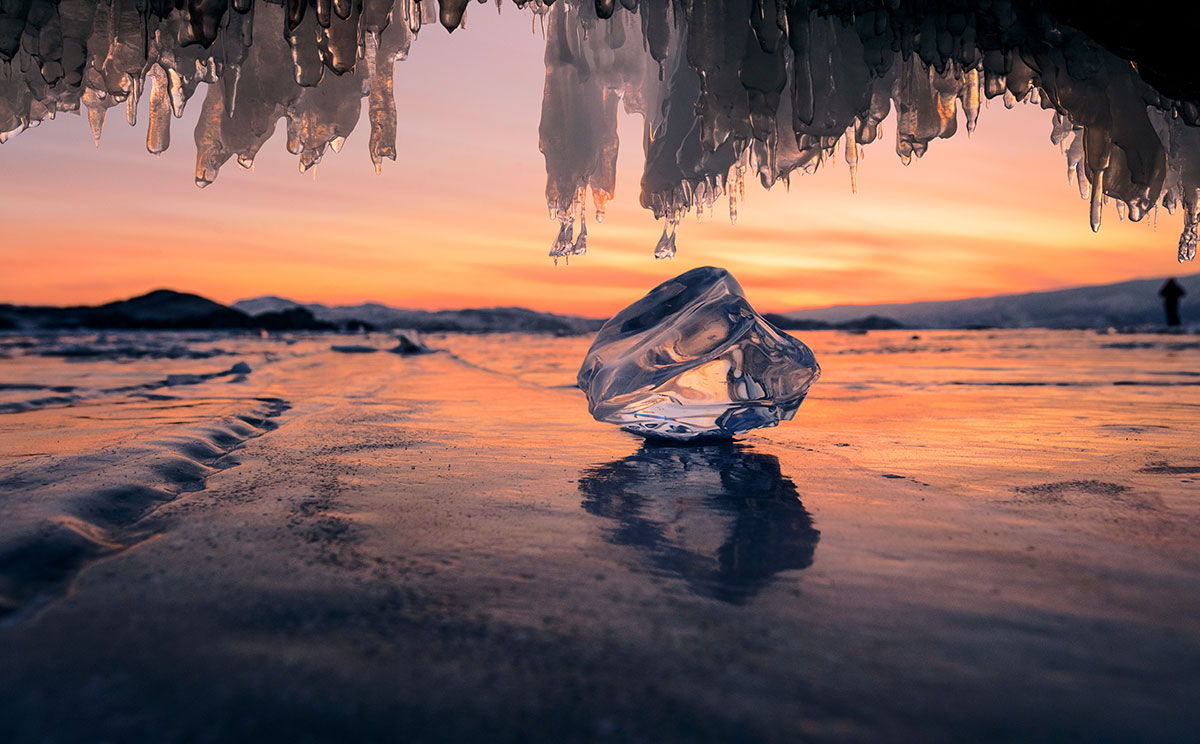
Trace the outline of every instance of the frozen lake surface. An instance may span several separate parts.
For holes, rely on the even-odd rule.
[[[0,338],[0,714],[11,742],[122,740],[689,741],[1186,741],[1195,736],[1200,665],[1200,337],[1059,331],[803,333],[824,371],[794,420],[726,445],[658,447],[591,419],[573,379],[590,339],[513,335],[427,337],[436,354],[343,353],[332,346],[393,347],[391,337],[121,334]]]

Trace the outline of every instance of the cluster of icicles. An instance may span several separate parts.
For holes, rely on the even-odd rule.
[[[147,149],[156,155],[169,147],[171,119],[183,116],[185,106],[202,82],[208,85],[195,135],[197,150],[196,183],[202,187],[214,181],[221,166],[232,158],[247,169],[282,117],[286,121],[288,151],[298,156],[302,172],[318,164],[328,147],[337,152],[359,121],[363,97],[368,98],[371,158],[378,172],[384,158],[396,160],[396,107],[393,94],[393,72],[422,25],[439,23],[453,30],[462,24],[467,0],[433,0],[187,0],[18,0],[0,4],[0,142],[61,112],[86,112],[98,145],[107,110],[124,104],[129,124],[135,125],[140,99],[149,96]],[[544,12],[539,0],[519,3]]]
[[[1000,97],[1010,107],[1020,100],[1054,110],[1052,141],[1060,146],[1089,206],[1093,229],[1110,199],[1121,218],[1140,220],[1160,206],[1186,212],[1179,259],[1193,258],[1200,225],[1200,107],[1162,97],[1141,79],[1132,65],[1024,2],[1001,0],[955,3],[956,12],[938,12],[930,4],[872,0],[515,0],[516,5],[546,20],[546,78],[540,133],[551,216],[560,226],[550,254],[558,259],[587,251],[586,198],[590,190],[597,222],[615,191],[618,107],[643,116],[645,127],[641,203],[666,224],[654,255],[667,258],[675,252],[675,227],[694,209],[699,217],[725,196],[734,220],[746,177],[755,173],[766,188],[798,171],[811,172],[842,152],[853,178],[863,147],[880,138],[881,124],[894,108],[896,152],[905,163],[923,154],[932,140],[955,135],[960,119],[973,131],[984,100]],[[396,109],[391,76],[422,25],[462,26],[467,0],[19,0],[0,4],[0,140],[64,111],[86,111],[98,142],[107,109],[124,104],[128,121],[135,124],[140,98],[148,97],[148,150],[161,153],[170,143],[170,125],[202,82],[208,87],[195,133],[198,185],[208,185],[230,158],[248,168],[280,119],[286,119],[287,147],[307,170],[344,142],[359,120],[362,98],[368,98],[369,153],[378,171],[384,158],[396,159]]]
[[[547,160],[549,207],[561,226],[550,255],[561,258],[586,252],[585,195],[590,188],[599,218],[615,184],[617,104],[645,118],[641,204],[666,223],[654,254],[661,258],[674,255],[677,224],[694,209],[699,219],[725,194],[734,221],[747,172],[756,174],[766,189],[797,171],[810,173],[844,152],[853,190],[862,148],[880,137],[882,121],[894,110],[896,152],[905,164],[922,155],[934,139],[954,136],[962,119],[969,134],[975,128],[983,102],[999,97],[1008,109],[1022,101],[1054,111],[1051,139],[1067,156],[1068,172],[1090,203],[1091,226],[1098,230],[1103,209],[1112,199],[1119,217],[1138,221],[1161,205],[1172,213],[1181,204],[1186,219],[1179,245],[1180,261],[1194,258],[1200,217],[1200,114],[1195,104],[1167,100],[1142,81],[1130,63],[1108,52],[1077,31],[1006,2],[979,3],[974,11],[942,14],[912,12],[905,3],[819,3],[778,0],[696,0],[656,5],[640,0],[635,10],[600,19],[593,0],[561,0],[550,12],[540,144]]]

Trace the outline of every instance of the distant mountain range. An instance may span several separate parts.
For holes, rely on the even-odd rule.
[[[378,304],[330,307],[322,305],[305,305],[277,297],[265,297],[241,301],[229,307],[197,295],[162,289],[132,298],[96,306],[76,306],[64,307],[0,304],[0,329],[19,330],[114,330],[137,329],[155,330],[216,329],[241,330],[310,330],[315,331],[412,329],[429,332],[532,332],[571,335],[596,331],[604,321],[571,316],[557,315],[513,307],[433,312],[397,309]]]
[[[870,315],[837,322],[831,322],[806,318],[794,318],[787,314],[765,313],[763,317],[769,322],[778,328],[786,330],[836,330],[851,331],[894,330],[907,328],[907,326],[891,318],[878,315]]]
[[[273,295],[237,301],[231,307],[252,317],[302,308],[312,313],[317,320],[343,327],[363,325],[378,329],[412,329],[423,332],[529,332],[574,335],[595,332],[603,324],[604,320],[540,312],[518,307],[507,307],[438,311],[428,311],[397,308],[377,303],[331,306],[316,303],[303,304]]]
[[[1158,278],[1068,289],[955,300],[873,305],[846,305],[793,311],[776,316],[785,327],[802,328],[860,325],[874,315],[908,328],[1086,328],[1162,326],[1164,322],[1163,302],[1158,293],[1166,279]],[[1184,324],[1200,325],[1200,273],[1175,279],[1188,293],[1180,304]]]
[[[129,299],[93,306],[73,306],[67,307],[0,305],[0,328],[27,330],[52,329],[138,329],[157,330],[192,329],[297,330],[336,330],[336,326],[316,319],[307,310],[297,309],[269,313],[253,318],[242,312],[197,295],[162,289]]]
[[[310,330],[411,329],[424,332],[526,332],[574,335],[596,332],[604,320],[541,312],[515,307],[435,311],[402,309],[376,303],[344,305],[303,304],[281,297],[267,296],[238,301],[229,307],[194,294],[163,289],[129,299],[96,306],[67,307],[0,305],[0,329],[175,329]],[[1044,327],[1049,328],[1160,327],[1165,319],[1159,291],[1165,279],[1147,279],[1061,290],[944,301],[873,305],[846,305],[766,315],[773,324],[786,329],[880,330],[894,328]],[[1188,293],[1181,306],[1185,324],[1200,325],[1200,273],[1176,279]]]

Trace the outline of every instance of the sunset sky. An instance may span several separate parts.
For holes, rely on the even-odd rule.
[[[618,189],[604,225],[589,224],[589,255],[555,267],[546,255],[557,229],[544,207],[545,172],[537,138],[544,73],[542,40],[525,13],[472,5],[466,29],[450,36],[440,27],[425,27],[396,72],[399,159],[376,177],[366,151],[367,127],[363,120],[340,153],[328,153],[314,173],[297,174],[296,159],[285,151],[282,124],[249,173],[229,162],[214,185],[202,191],[193,184],[195,149],[191,134],[204,94],[193,97],[183,120],[173,122],[171,149],[157,159],[145,151],[145,115],[135,129],[125,125],[123,108],[111,110],[100,149],[94,148],[85,117],[65,114],[0,146],[1,193],[0,302],[70,304],[110,301],[162,287],[195,292],[225,303],[269,293],[307,302],[344,303],[371,301],[427,309],[503,305],[598,316],[612,313],[664,279],[700,264],[730,268],[759,310],[774,311],[838,304],[944,299],[1190,273],[1174,261],[1181,217],[1160,213],[1157,225],[1121,223],[1110,207],[1099,235],[1089,229],[1087,205],[1065,178],[1065,159],[1049,141],[1050,113],[1029,105],[1007,111],[997,101],[982,113],[975,137],[935,141],[925,158],[906,168],[896,158],[891,119],[859,168],[858,195],[852,195],[844,162],[768,192],[750,183],[735,226],[726,217],[681,225],[677,259],[657,262],[651,254],[662,228],[637,204],[642,162],[640,119],[624,119]]]

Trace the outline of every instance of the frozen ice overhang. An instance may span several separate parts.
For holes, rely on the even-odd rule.
[[[588,191],[598,220],[615,191],[618,105],[646,120],[641,203],[666,224],[654,254],[665,258],[675,251],[675,227],[682,217],[727,197],[733,218],[748,174],[768,188],[798,171],[811,172],[833,157],[844,157],[853,171],[863,148],[880,138],[879,124],[894,109],[896,154],[905,161],[921,156],[934,140],[974,129],[984,99],[1037,105],[1053,111],[1051,140],[1062,149],[1097,230],[1106,205],[1135,221],[1161,206],[1186,211],[1179,258],[1193,258],[1200,221],[1200,94],[1183,4],[1157,4],[1152,12],[1109,0],[985,0],[953,2],[754,0],[516,0],[516,6],[547,17],[546,78],[539,142],[546,159],[548,205],[560,224],[551,252],[556,258],[585,252]],[[396,156],[393,72],[423,25],[439,24],[452,31],[462,23],[468,0],[257,0],[3,0],[0,4],[0,140],[64,111],[86,111],[98,142],[107,110],[124,104],[128,121],[135,124],[138,99],[148,95],[147,148],[160,153],[170,144],[170,126],[202,82],[209,84],[195,133],[198,185],[208,185],[231,158],[248,168],[280,119],[286,120],[287,146],[306,170],[343,143],[359,121],[362,97],[368,98],[369,153],[377,169]]]

